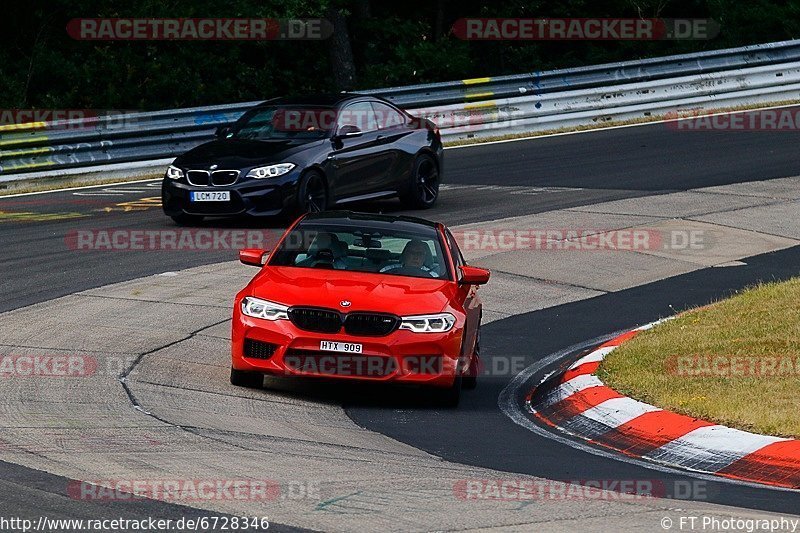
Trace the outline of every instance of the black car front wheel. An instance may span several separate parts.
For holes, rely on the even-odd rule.
[[[431,155],[425,154],[421,154],[417,158],[412,169],[410,182],[405,190],[400,196],[401,200],[406,207],[417,209],[426,209],[432,207],[438,199],[440,180],[440,176],[438,166],[436,161]]]
[[[328,195],[327,188],[324,177],[317,172],[312,171],[302,177],[298,190],[298,208],[301,213],[314,213],[326,211],[328,203]]]

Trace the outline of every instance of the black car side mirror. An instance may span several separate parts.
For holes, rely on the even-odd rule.
[[[230,126],[220,126],[216,128],[215,135],[218,138],[223,139],[228,137],[232,132],[232,127]]]
[[[364,133],[357,126],[353,125],[344,125],[337,130],[336,138],[340,139],[347,138],[352,138],[361,136]]]

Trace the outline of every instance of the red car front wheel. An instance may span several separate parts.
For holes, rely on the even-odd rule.
[[[445,407],[450,407],[454,408],[459,405],[463,380],[462,376],[457,376],[452,386],[446,389],[440,389],[436,391],[438,403]]]

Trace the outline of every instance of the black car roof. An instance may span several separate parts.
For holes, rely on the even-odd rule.
[[[352,93],[325,93],[323,94],[317,94],[301,96],[279,97],[261,103],[259,106],[270,105],[297,105],[320,106],[328,106],[335,107],[347,101],[362,98],[375,98],[369,95],[363,95]]]
[[[388,215],[348,211],[327,211],[320,213],[307,214],[298,226],[301,226],[307,222],[328,225],[352,225],[357,227],[361,225],[368,225],[373,228],[393,229],[410,232],[418,232],[429,235],[436,230],[437,223],[416,217]]]

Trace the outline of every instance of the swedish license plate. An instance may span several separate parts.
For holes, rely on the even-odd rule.
[[[363,348],[362,344],[354,343],[337,342],[329,341],[320,341],[320,350],[325,351],[347,353],[352,353],[361,354]]]
[[[230,201],[230,191],[195,191],[190,193],[190,200],[193,202],[223,202]]]

